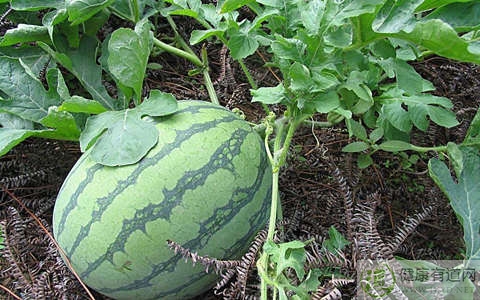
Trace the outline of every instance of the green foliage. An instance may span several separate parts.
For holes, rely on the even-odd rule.
[[[295,293],[294,299],[309,299],[309,292],[315,291],[320,283],[319,277],[323,274],[317,269],[310,270],[305,277],[304,265],[306,258],[305,249],[306,243],[299,241],[293,241],[285,243],[276,244],[268,240],[264,246],[263,255],[267,257],[275,265],[274,269],[267,273],[260,264],[258,267],[260,275],[263,279],[268,281],[278,292],[279,299],[289,299],[286,294],[290,291]],[[298,285],[293,285],[287,276],[288,269],[294,270],[300,284]]]
[[[19,12],[24,20],[30,20],[40,10],[49,8],[41,20],[36,20],[28,24],[19,24],[16,28],[8,30],[0,41],[0,62],[1,76],[0,91],[1,135],[0,155],[4,154],[17,144],[31,136],[80,141],[83,150],[93,147],[93,157],[109,165],[131,164],[139,160],[156,142],[159,135],[145,117],[166,115],[175,111],[176,105],[172,96],[152,91],[149,99],[142,99],[143,82],[153,41],[148,18],[140,20],[148,6],[155,11],[152,1],[135,1],[137,7],[130,1],[38,1],[11,1],[11,7]],[[136,21],[135,29],[119,28],[103,41],[99,41],[95,36],[111,12]],[[67,70],[80,84],[91,98],[85,98],[85,92],[75,90],[72,96],[58,65]],[[117,83],[118,95],[115,99],[108,93],[102,82],[106,74]],[[133,109],[126,109],[133,99],[137,106]],[[39,47],[27,46],[27,42],[35,42]],[[108,120],[112,123],[106,124],[97,120]],[[98,139],[99,145],[92,147]]]
[[[263,256],[257,265],[261,277],[274,287],[280,299],[311,299],[311,292],[315,292],[323,279],[327,278],[332,275],[331,271],[327,269],[309,269],[307,274],[305,270],[306,255],[305,248],[309,242],[302,242],[298,240],[277,244],[272,241],[267,241],[264,246]],[[337,253],[350,243],[337,231],[335,227],[331,226],[329,230],[329,238],[325,240],[322,246],[323,251],[328,251],[332,253]],[[274,267],[267,272],[261,262],[266,257],[268,257],[268,261],[272,263]],[[287,275],[291,271],[295,272],[297,285],[292,283],[293,279]],[[293,297],[287,297],[288,293],[294,293]]]
[[[108,43],[108,53],[112,53],[112,55],[104,54],[109,56],[107,60],[108,69],[117,81],[119,87],[125,95],[132,95],[131,89],[135,95],[136,102],[139,103],[142,95],[143,81],[145,75],[148,59],[150,55],[150,50],[152,46],[152,40],[150,34],[148,19],[143,19],[142,22],[137,23],[135,30],[125,28],[121,28],[115,31],[111,36]]]
[[[139,161],[157,142],[159,134],[154,123],[141,117],[148,116],[156,117],[165,116],[174,113],[177,109],[177,103],[174,97],[170,94],[163,93],[157,90],[152,90],[149,98],[133,109],[126,109],[122,111],[108,111],[89,118],[80,137],[80,144],[82,152],[92,147],[90,154],[93,160],[104,165],[113,166],[133,164]]]
[[[449,199],[451,205],[463,227],[466,250],[465,254],[466,256],[465,267],[474,266],[478,267],[478,261],[480,257],[480,186],[478,180],[480,161],[480,154],[477,149],[470,147],[457,147],[453,144],[450,144],[449,155],[453,165],[456,177],[455,182],[452,178],[449,168],[444,163],[437,159],[431,159],[429,162],[429,169],[430,175],[436,183]]]

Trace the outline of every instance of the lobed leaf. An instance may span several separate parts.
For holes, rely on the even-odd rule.
[[[90,149],[92,159],[98,163],[109,166],[115,166],[133,164],[137,162],[157,143],[159,134],[154,123],[144,119],[143,116],[164,116],[174,113],[177,109],[177,103],[175,99],[171,94],[163,93],[159,91],[153,90],[150,95],[143,103],[132,109],[128,109],[121,111],[107,111],[95,116],[91,116],[87,121],[84,129],[80,136],[80,147],[83,152]]]
[[[335,253],[339,250],[343,250],[350,242],[333,226],[331,226],[328,232],[329,238],[324,240],[322,246],[323,246],[328,250],[333,253]]]
[[[295,270],[298,279],[302,280],[305,276],[304,265],[306,259],[304,246],[307,245],[303,242],[297,240],[293,241],[279,244],[275,244],[272,242],[267,242],[265,245],[265,252],[271,257],[271,261],[276,262],[276,275],[278,276],[288,268],[291,268]]]
[[[427,116],[435,123],[444,127],[450,128],[459,124],[454,113],[449,109],[453,106],[451,102],[448,98],[434,96],[430,94],[418,94],[410,96],[404,95],[402,91],[394,88],[386,92],[378,98],[378,102],[383,104],[380,112],[381,116],[387,120],[396,128],[401,131],[409,133],[413,125],[425,132],[428,127],[429,123]]]
[[[45,44],[40,44],[42,48],[46,51],[61,64],[71,72],[80,82],[95,100],[102,104],[105,108],[113,110],[119,108],[123,108],[121,103],[112,98],[108,93],[102,83],[102,67],[96,63],[96,54],[98,46],[98,43],[94,37],[85,36],[80,40],[80,45],[78,49],[72,49],[64,43],[58,43],[55,45],[59,48],[59,51],[55,51]]]
[[[480,155],[477,149],[469,147],[460,147],[461,155],[457,153],[456,157],[450,157],[456,161],[456,180],[452,178],[450,171],[444,163],[437,159],[431,159],[429,162],[429,173],[432,178],[449,199],[451,205],[463,227],[465,245],[466,249],[465,253],[466,257],[465,268],[474,265],[478,268],[478,261],[480,258],[480,186],[478,183],[478,178],[480,166]],[[461,158],[461,163],[457,161]]]
[[[41,82],[32,74],[31,70],[20,62],[22,60],[0,56],[0,90],[7,95],[9,99],[0,101],[0,109],[19,116],[25,119],[38,122],[48,114],[49,107],[60,104],[61,100],[57,93],[48,93],[44,88]]]

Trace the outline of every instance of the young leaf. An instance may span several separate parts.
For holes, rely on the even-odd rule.
[[[238,60],[245,58],[249,56],[255,52],[259,46],[259,44],[255,37],[247,33],[240,31],[231,34],[229,39],[227,45],[230,50],[231,57]]]
[[[366,150],[369,149],[369,145],[367,143],[358,141],[359,142],[353,142],[349,144],[342,148],[342,152],[361,152]]]
[[[77,25],[85,21],[113,3],[115,1],[113,0],[71,0],[67,4],[67,11],[69,16],[69,20],[73,25]]]
[[[364,169],[368,167],[373,164],[373,160],[370,155],[361,153],[363,154],[359,154],[357,160],[357,165],[360,169]]]
[[[387,141],[379,145],[379,149],[390,152],[396,152],[410,150],[412,149],[412,145],[403,141],[395,140],[389,140],[391,141]]]
[[[355,136],[359,138],[361,140],[367,140],[367,134],[366,130],[363,125],[359,122],[353,119],[347,119],[347,121],[346,122],[350,137]]]
[[[37,133],[36,136],[55,139],[77,141],[80,135],[81,131],[76,122],[74,117],[69,113],[64,111],[60,111],[55,107],[51,107],[47,116],[43,118],[40,122],[43,125],[48,128],[52,128],[55,130],[45,130],[41,133]]]
[[[91,95],[93,99],[101,103],[105,107],[112,110],[119,108],[123,108],[121,103],[118,102],[109,95],[102,83],[102,67],[96,63],[96,52],[98,44],[95,38],[87,36],[84,36],[80,42],[80,47],[77,49],[72,49],[65,43],[56,43],[57,48],[61,48],[59,52],[53,51],[50,47],[45,44],[40,44],[42,48],[46,51],[73,74],[77,77],[80,82]]]
[[[137,102],[140,102],[142,91],[143,81],[151,47],[150,42],[150,37],[148,20],[145,19],[137,24],[135,31],[127,28],[121,28],[112,33],[111,37],[108,44],[108,49],[109,53],[107,61],[109,70],[121,84],[134,90]]]
[[[46,27],[42,26],[27,24],[19,24],[16,28],[10,29],[5,33],[1,39],[0,43],[0,47],[10,46],[15,45],[19,43],[24,43],[40,41],[48,41],[49,39],[48,31]]]
[[[253,97],[251,102],[260,102],[266,104],[275,104],[280,103],[285,100],[286,100],[285,91],[282,83],[281,83],[275,87],[263,87],[255,90],[251,90],[251,93]]]
[[[54,93],[48,93],[44,88],[41,82],[34,76],[30,70],[17,59],[0,56],[0,90],[9,96],[8,101],[0,101],[0,110],[6,111],[13,114],[20,116],[25,119],[38,122],[48,114],[48,107],[58,105],[62,100]]]
[[[384,132],[383,128],[380,127],[375,129],[370,133],[369,138],[372,143],[376,143],[378,141],[383,137],[384,133]]]
[[[345,238],[334,226],[331,226],[328,231],[329,237],[328,239],[324,240],[323,245],[328,250],[333,253],[336,253],[336,251],[344,249],[350,242],[347,240]]]
[[[99,114],[108,110],[97,101],[84,98],[80,96],[74,95],[69,99],[62,102],[58,109],[60,111],[65,111],[77,113]]]
[[[463,227],[465,245],[466,249],[465,253],[467,261],[464,267],[467,268],[473,263],[478,267],[476,260],[480,259],[480,186],[478,183],[478,171],[480,167],[480,155],[477,149],[469,147],[461,147],[462,157],[462,163],[457,163],[456,166],[464,166],[461,170],[457,170],[458,174],[456,180],[452,179],[450,171],[444,163],[437,159],[431,159],[429,162],[429,173],[432,178],[449,199],[451,205]]]
[[[65,0],[12,0],[10,2],[11,4],[11,8],[17,11],[35,11],[48,8],[61,8],[65,6]]]
[[[190,44],[194,45],[200,43],[200,42],[213,36],[222,36],[223,34],[226,30],[226,26],[222,26],[222,27],[204,30],[193,30],[192,32],[189,40]]]
[[[290,67],[289,73],[290,81],[290,88],[294,91],[300,90],[307,91],[311,88],[312,88],[312,85],[310,71],[306,66],[298,62],[294,62]]]
[[[295,271],[298,279],[303,280],[305,274],[304,267],[304,263],[306,259],[305,252],[305,243],[297,240],[285,243],[277,244],[270,243],[270,247],[266,247],[265,252],[271,256],[271,260],[277,263],[276,268],[276,275],[278,276],[284,271],[288,268],[293,268]]]
[[[233,11],[245,5],[247,5],[255,1],[253,0],[225,0],[222,5],[220,11],[221,13],[225,13]]]

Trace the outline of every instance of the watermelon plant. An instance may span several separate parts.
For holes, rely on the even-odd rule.
[[[454,165],[461,165],[459,150],[451,145],[420,146],[410,143],[412,129],[426,131],[430,123],[447,128],[458,125],[450,99],[432,95],[433,85],[421,77],[409,63],[433,55],[480,64],[477,15],[480,6],[476,1],[392,0],[344,1],[330,0],[293,1],[273,0],[229,0],[203,4],[200,0],[40,1],[3,0],[4,15],[19,25],[6,31],[0,42],[0,156],[30,136],[79,141],[84,155],[73,170],[61,191],[55,212],[56,234],[75,267],[88,283],[106,294],[118,297],[136,296],[158,284],[148,296],[193,295],[203,289],[212,279],[182,264],[172,283],[157,279],[180,261],[165,251],[141,258],[128,256],[149,239],[155,241],[145,248],[165,249],[164,241],[154,240],[152,232],[163,231],[188,221],[180,234],[168,238],[211,256],[226,257],[241,255],[245,241],[268,220],[268,235],[265,249],[257,264],[262,281],[262,298],[266,299],[270,289],[275,297],[286,298],[288,291],[298,298],[308,295],[300,289],[318,280],[301,271],[301,255],[281,265],[284,253],[301,253],[304,242],[277,245],[272,241],[280,211],[279,186],[280,169],[285,166],[290,145],[297,129],[305,124],[327,128],[344,122],[352,142],[342,150],[358,154],[358,166],[363,169],[373,164],[372,155],[378,151],[449,154]],[[172,15],[193,18],[202,26],[191,33],[189,43],[193,46],[209,39],[224,44],[242,68],[252,88],[252,101],[261,103],[266,111],[265,121],[257,128],[263,128],[264,147],[260,147],[257,139],[243,120],[220,122],[234,116],[216,106],[187,102],[177,102],[171,95],[154,90],[144,95],[143,83],[150,56],[156,51],[165,51],[186,59],[196,66],[192,74],[201,73],[212,103],[218,102],[209,74],[205,47],[198,56],[177,31]],[[167,199],[176,183],[186,185],[188,191],[198,191],[204,197],[241,197],[242,201],[231,204],[256,207],[243,212],[209,199],[209,210],[183,203],[174,195]],[[266,66],[282,73],[278,85],[258,87],[243,60],[260,51],[267,55]],[[182,138],[175,146],[192,141],[187,130],[199,130],[197,139],[206,138],[213,129],[204,124],[215,124],[226,131],[198,149],[193,145],[183,150],[200,161],[189,161],[168,143],[168,139]],[[217,167],[244,178],[262,178],[262,184],[245,197],[240,191],[250,185],[231,180],[228,192],[222,175],[216,173]],[[172,45],[155,37],[152,19],[164,17],[174,33]],[[130,28],[120,28],[99,40],[99,31],[112,14],[135,25]],[[232,234],[231,229],[225,229],[227,217],[231,221],[253,223],[247,234],[231,235],[224,245],[213,237]],[[479,148],[480,116],[478,112],[460,149]],[[157,166],[164,163],[170,166],[158,180],[147,179],[148,164]],[[447,180],[443,170],[433,161],[432,176],[440,186]],[[288,268],[294,268],[300,285],[294,286],[282,273]],[[231,141],[236,154],[216,153],[222,142]],[[115,206],[123,197],[141,202],[137,208]],[[168,204],[163,212],[154,209],[160,200],[152,200],[155,194],[163,194]],[[116,85],[116,95],[111,95],[102,83],[102,78]],[[284,106],[283,115],[276,115],[268,109],[269,104]],[[245,149],[238,148],[237,129],[245,133]],[[72,96],[71,81],[78,83],[82,92]],[[211,193],[200,191],[211,174]],[[216,165],[225,161],[218,156],[231,154],[232,164]],[[192,243],[203,234],[216,241]],[[203,169],[199,158],[212,159],[212,165]],[[147,219],[158,217],[162,220],[151,229]],[[205,221],[211,228],[194,229]],[[134,184],[141,186],[139,193],[130,191]],[[263,201],[267,194],[272,196],[270,206]],[[181,280],[191,282],[191,286],[178,286]],[[188,174],[195,183],[182,182]],[[102,232],[98,239],[89,232]],[[175,208],[182,212],[163,214]],[[241,14],[246,7],[250,15]],[[133,221],[138,214],[142,222]],[[105,273],[109,267],[115,275]],[[227,243],[232,249],[224,252]]]

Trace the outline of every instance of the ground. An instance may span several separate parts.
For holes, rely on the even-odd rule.
[[[345,235],[345,186],[351,191],[353,201],[362,201],[377,192],[378,205],[375,211],[379,234],[387,240],[407,217],[423,211],[428,208],[430,213],[403,242],[396,255],[412,259],[450,259],[461,258],[463,249],[462,230],[445,197],[433,183],[428,174],[427,162],[435,153],[422,154],[414,161],[408,162],[414,153],[400,155],[378,152],[373,156],[375,164],[363,170],[356,168],[356,155],[341,153],[341,148],[350,142],[344,127],[339,125],[329,129],[321,129],[304,126],[297,133],[289,153],[288,164],[281,172],[280,187],[284,216],[294,230],[291,237],[295,238],[324,237],[332,224]],[[81,153],[77,144],[35,139],[22,144],[0,159],[0,183],[6,190],[0,192],[0,218],[8,230],[3,249],[4,256],[0,260],[0,284],[18,295],[22,293],[35,293],[42,285],[55,283],[68,291],[67,295],[78,295],[79,299],[87,296],[59,260],[53,256],[55,248],[38,224],[31,220],[26,208],[34,213],[49,231],[55,196],[64,178]],[[480,103],[479,67],[433,56],[413,65],[425,79],[432,81],[437,89],[434,94],[452,99],[460,125],[448,130],[431,126],[426,133],[415,131],[412,144],[427,146],[442,145],[449,141],[460,142]],[[208,43],[202,46],[207,47],[210,57],[210,72],[221,103],[229,109],[239,108],[251,122],[258,122],[263,118],[262,106],[250,103],[250,88],[239,67],[229,56],[228,51],[219,44]],[[160,64],[162,68],[148,71],[148,76],[145,81],[145,93],[154,88],[173,93],[179,99],[191,99],[208,100],[208,95],[202,84],[202,77],[187,75],[193,66],[181,59],[162,52],[151,61]],[[262,67],[265,56],[260,52],[246,62],[260,86],[271,86],[277,83],[276,75],[269,69]],[[187,34],[191,30],[188,23],[180,27],[180,32]],[[253,284],[246,293],[255,293],[255,276],[251,275]],[[8,262],[7,255],[17,258],[15,267]],[[0,289],[0,298],[14,299]],[[39,278],[45,271],[51,279]],[[347,296],[352,289],[347,286],[345,292]],[[216,298],[210,293],[202,297]]]

